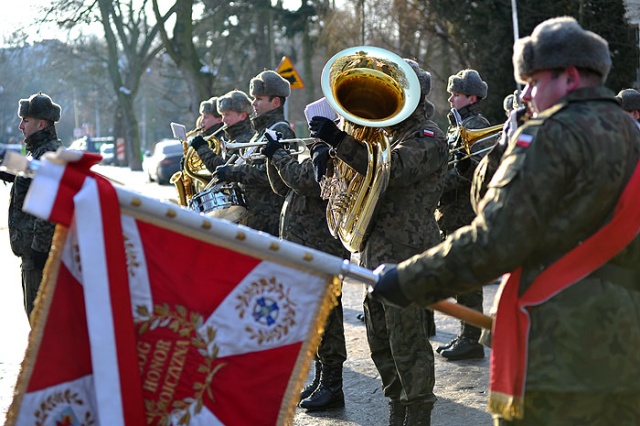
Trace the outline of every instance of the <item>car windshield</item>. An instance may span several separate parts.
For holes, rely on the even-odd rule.
[[[177,154],[181,154],[183,150],[182,144],[178,143],[177,144],[167,145],[165,145],[162,149],[162,153],[166,155]]]

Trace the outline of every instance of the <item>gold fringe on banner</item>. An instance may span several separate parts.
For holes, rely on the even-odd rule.
[[[501,417],[509,421],[519,419],[523,419],[524,415],[524,401],[522,397],[510,395],[499,392],[490,392],[489,395],[488,411],[493,414]]]
[[[296,408],[299,401],[299,395],[308,376],[310,365],[310,360],[316,356],[317,349],[321,341],[324,331],[326,322],[331,311],[338,303],[338,298],[342,292],[342,281],[339,277],[334,276],[332,282],[327,283],[327,290],[324,296],[324,300],[319,304],[315,330],[311,331],[301,350],[292,373],[285,395],[284,400],[288,402],[282,405],[278,418],[278,425],[292,425],[294,420]]]

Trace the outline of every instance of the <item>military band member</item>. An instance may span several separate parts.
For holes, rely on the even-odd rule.
[[[217,109],[218,97],[212,97],[206,101],[203,101],[200,105],[198,122],[202,129],[201,134],[193,138],[189,144],[196,152],[207,169],[212,173],[215,171],[216,167],[224,163],[224,160],[213,151],[205,139],[205,137],[213,134],[217,132],[216,136],[222,139],[219,131],[224,124],[222,120],[222,116]]]
[[[8,218],[8,223],[11,247],[14,254],[21,258],[22,283],[25,311],[30,318],[47,260],[56,224],[36,217],[23,211],[23,205],[32,180],[31,178],[0,172],[0,179],[13,183],[10,192],[10,200]],[[40,92],[19,101],[18,115],[21,119],[19,127],[25,137],[24,141],[28,155],[35,159],[39,159],[45,152],[54,151],[63,146],[57,135],[55,123],[59,121],[61,114],[61,107],[57,104],[46,94]]]
[[[469,154],[463,149],[461,137],[450,143],[450,150],[456,153],[450,160],[458,160],[450,166],[446,176],[444,190],[436,214],[443,237],[447,237],[460,227],[470,224],[475,216],[470,200],[471,182],[476,167],[484,154],[480,154],[464,159]],[[450,94],[449,101],[451,107],[457,110],[462,120],[461,126],[467,129],[477,129],[489,127],[489,121],[482,115],[480,101],[487,96],[488,86],[475,69],[465,69],[449,77],[447,90]],[[459,335],[448,343],[437,347],[435,350],[450,361],[484,357],[484,348],[478,341],[482,332],[479,328],[461,321]],[[483,312],[483,293],[481,288],[471,292],[457,295],[457,303]],[[448,134],[456,134],[458,126],[450,111],[449,116],[450,126]],[[474,144],[471,151],[474,152],[485,147]]]
[[[444,133],[431,118],[435,109],[427,99],[431,86],[431,76],[414,61],[406,60],[418,76],[421,88],[421,100],[414,112],[405,120],[388,128],[391,140],[391,167],[388,187],[377,204],[378,209],[360,257],[361,266],[370,268],[384,262],[390,262],[417,253],[440,242],[440,235],[434,212],[442,191],[443,180],[446,172],[448,151]],[[432,408],[436,400],[434,393],[434,356],[428,337],[426,310],[413,308],[401,309],[384,305],[377,301],[365,297],[364,306],[366,331],[372,358],[380,374],[384,395],[389,401],[391,425],[429,425]],[[338,157],[362,175],[367,171],[367,150],[364,144],[339,129],[332,120],[322,117],[313,117],[310,123],[311,135],[323,140],[334,148]]]
[[[638,161],[640,157],[640,132],[604,83],[611,68],[611,54],[607,42],[597,34],[583,29],[573,17],[559,17],[541,22],[530,35],[515,41],[513,60],[516,79],[526,85],[521,98],[531,105],[534,115],[512,137],[500,165],[480,203],[477,219],[441,244],[396,266],[385,265],[371,297],[399,306],[424,306],[452,295],[478,288],[504,273],[511,273],[502,288],[493,330],[489,407],[499,425],[581,425],[640,424],[640,382],[637,377],[640,360],[640,279],[640,239],[637,234],[638,188]]]
[[[268,179],[265,158],[259,155],[260,147],[246,149],[241,152],[243,159],[233,164],[218,166],[214,174],[219,181],[238,182],[245,194],[248,210],[241,223],[255,229],[264,231],[275,236],[279,235],[278,223],[283,202],[283,198],[273,192]],[[266,129],[270,129],[282,134],[283,138],[288,139],[294,138],[295,134],[284,117],[284,105],[291,92],[290,83],[274,71],[267,70],[260,73],[250,81],[250,95],[254,98],[252,103],[255,113],[251,120],[255,134],[249,142],[264,141],[263,135]]]
[[[261,151],[267,158],[267,171],[273,191],[286,199],[280,217],[280,238],[310,247],[343,258],[349,258],[349,253],[338,239],[332,237],[327,224],[326,216],[327,200],[323,200],[320,195],[320,187],[315,175],[313,162],[328,161],[329,149],[325,143],[317,143],[311,150],[311,156],[300,161],[275,139],[267,136],[269,142]],[[324,333],[316,354],[314,379],[301,393],[299,406],[310,411],[318,411],[344,406],[345,402],[342,386],[343,381],[342,370],[347,356],[344,331],[341,295],[338,295],[338,303],[332,310],[325,325]]]

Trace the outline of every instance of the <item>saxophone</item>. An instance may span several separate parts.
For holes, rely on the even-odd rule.
[[[321,196],[328,200],[327,211],[327,222],[332,235],[340,240],[350,252],[360,252],[364,245],[374,214],[376,206],[388,185],[391,161],[391,149],[390,140],[383,128],[399,123],[411,115],[420,101],[420,88],[417,76],[410,66],[400,57],[384,49],[367,46],[361,46],[343,50],[330,59],[323,69],[321,80],[323,92],[331,107],[342,117],[343,130],[366,145],[369,158],[366,175],[359,174],[341,159],[334,157],[328,166],[326,175],[321,183]]]

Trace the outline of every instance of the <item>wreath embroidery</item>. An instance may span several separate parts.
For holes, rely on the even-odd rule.
[[[254,321],[260,326],[246,326],[245,330],[251,339],[255,339],[260,344],[280,340],[289,333],[290,329],[296,324],[296,305],[289,297],[290,291],[281,283],[277,282],[276,276],[267,280],[263,278],[251,284],[244,292],[237,296],[238,303],[236,309],[241,319],[250,311]]]
[[[189,425],[192,416],[200,413],[203,407],[203,401],[205,393],[211,401],[215,402],[211,387],[215,374],[226,365],[222,363],[214,365],[220,348],[214,343],[216,336],[216,330],[210,326],[206,326],[204,336],[196,331],[203,327],[203,319],[200,314],[193,312],[188,312],[184,306],[176,305],[173,310],[167,303],[153,306],[153,312],[149,312],[146,306],[140,305],[136,306],[136,312],[143,320],[138,322],[138,333],[142,334],[160,328],[167,328],[180,337],[190,339],[190,345],[196,348],[203,358],[203,363],[197,367],[197,372],[204,375],[204,381],[195,381],[192,386],[193,395],[181,400],[173,400],[169,406],[163,401],[145,400],[145,405],[147,424],[171,425],[171,415],[177,415],[179,419],[178,425]]]
[[[44,426],[51,412],[61,405],[68,407],[60,414],[60,420],[55,424],[72,424],[71,422],[78,422],[74,411],[68,406],[72,405],[84,406],[84,401],[78,395],[78,393],[72,393],[70,389],[55,392],[40,403],[40,409],[36,410],[34,414],[36,419],[35,426]],[[76,424],[83,426],[90,426],[96,424],[91,412],[87,409],[84,414],[84,420]]]

